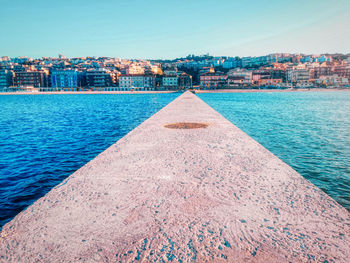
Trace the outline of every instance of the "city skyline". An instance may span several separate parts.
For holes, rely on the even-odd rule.
[[[281,1],[252,1],[248,4],[237,1],[223,1],[214,4],[209,1],[177,1],[165,3],[161,1],[106,1],[101,2],[76,0],[72,2],[64,1],[59,2],[34,0],[29,2],[21,0],[14,1],[2,0],[2,7],[4,14],[0,19],[3,29],[4,39],[1,46],[1,56],[25,56],[37,58],[42,57],[55,57],[59,52],[69,57],[101,56],[142,59],[172,59],[186,56],[190,54],[204,54],[209,53],[214,56],[260,56],[273,53],[296,53],[313,54],[336,53],[350,53],[348,48],[350,41],[350,19],[347,14],[350,9],[350,2],[342,0],[336,2],[311,0],[306,2],[298,0],[291,3],[281,3]]]
[[[204,57],[221,58],[256,58],[270,56],[287,55],[291,56],[312,57],[316,58],[320,56],[339,56],[337,55],[349,56],[350,52],[346,53],[339,52],[331,53],[296,53],[280,52],[278,53],[273,53],[265,54],[254,56],[249,55],[245,56],[241,56],[231,55],[233,56],[225,55],[219,55],[215,56],[209,53],[203,54],[188,54],[184,56],[180,57],[168,58],[156,59],[158,58],[152,59],[142,58],[126,58],[111,56],[104,55],[96,56],[67,56],[64,54],[58,53],[52,56],[41,56],[33,57],[25,55],[17,56],[9,56],[0,54],[0,62],[3,58],[5,62],[7,59],[11,60],[19,58],[26,58],[31,60],[52,59],[68,59],[81,58],[85,59],[92,58],[103,58],[118,59],[130,61],[150,61],[154,62],[161,61],[180,61],[186,59],[191,59],[195,57],[198,58]]]

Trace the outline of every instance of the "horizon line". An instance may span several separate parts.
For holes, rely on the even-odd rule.
[[[53,58],[57,58],[61,55],[68,59],[77,58],[117,58],[125,60],[173,60],[186,58],[190,56],[199,57],[205,57],[205,56],[222,58],[225,57],[230,57],[234,58],[236,57],[240,58],[249,57],[262,57],[272,55],[284,54],[291,55],[300,55],[304,56],[317,55],[321,56],[322,55],[339,55],[350,56],[350,52],[348,53],[338,52],[332,53],[334,52],[316,53],[304,53],[298,52],[294,53],[286,52],[273,52],[275,53],[270,53],[262,55],[251,55],[247,56],[229,55],[212,55],[208,53],[204,54],[189,54],[185,56],[181,57],[169,58],[130,58],[114,56],[102,55],[96,56],[96,55],[74,56],[67,56],[63,54],[58,53],[58,56],[40,56],[42,57],[23,55],[14,56],[2,55],[0,58],[6,57],[13,58],[30,58],[34,59]]]

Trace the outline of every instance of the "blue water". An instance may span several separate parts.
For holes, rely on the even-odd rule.
[[[26,207],[42,196],[68,176],[115,142],[178,96],[178,94],[138,94],[106,95],[80,95],[30,95],[0,96],[0,228]]]
[[[0,227],[72,173],[175,98],[178,94],[85,95],[84,95],[40,95],[0,96]],[[289,93],[234,93],[200,94],[201,98],[240,128],[251,136],[313,183],[325,191],[350,211],[350,92],[291,92]]]
[[[299,92],[277,93],[230,93],[202,94],[198,96],[232,122],[297,171],[307,179],[327,193],[350,211],[350,92],[346,91],[338,92],[332,92]]]

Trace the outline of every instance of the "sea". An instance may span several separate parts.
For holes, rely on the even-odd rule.
[[[307,92],[271,92],[249,93],[224,93],[200,94],[199,97],[242,130],[253,138],[315,185],[320,188],[343,206],[350,211],[350,91],[309,91]]]
[[[36,95],[0,95],[0,228],[20,212],[48,192],[52,188],[129,132],[144,121],[176,98],[179,94],[166,94],[100,94]]]
[[[0,228],[17,214],[41,197],[71,174],[96,156],[177,97],[178,93],[161,94],[87,94],[59,95],[12,95],[0,96]],[[309,92],[272,92],[250,93],[203,93],[198,96],[229,120],[325,192],[350,211],[350,91],[311,91]]]

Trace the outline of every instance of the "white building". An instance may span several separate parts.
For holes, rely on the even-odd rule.
[[[126,74],[128,75],[121,75],[119,78],[119,89],[122,90],[154,90],[155,84],[155,76],[153,75],[132,75]]]
[[[308,69],[304,69],[300,68],[298,69],[288,69],[287,72],[287,81],[289,82],[293,82],[297,83],[302,84],[308,83],[310,79],[310,73]]]
[[[253,72],[250,70],[248,70],[239,68],[237,69],[233,69],[231,70],[227,73],[228,77],[241,77],[246,80],[250,82],[252,81],[252,76]]]
[[[317,80],[316,78],[316,83],[320,84],[324,84],[328,86],[336,86],[347,85],[349,84],[349,80],[348,78],[340,77],[337,75],[332,75],[330,76],[320,76]]]

